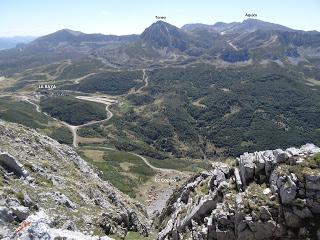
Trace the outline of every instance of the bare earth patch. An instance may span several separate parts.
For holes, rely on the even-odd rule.
[[[94,150],[87,149],[83,151],[84,155],[88,158],[93,159],[95,161],[99,162],[103,161],[104,151]]]
[[[206,108],[206,105],[199,103],[204,100],[204,97],[197,99],[196,101],[192,102],[192,105],[203,108]]]
[[[121,169],[126,172],[130,171],[130,167],[134,166],[136,165],[128,162],[121,162],[120,165]]]
[[[307,85],[312,86],[320,86],[320,80],[318,80],[309,78],[305,80],[309,83],[306,83]]]
[[[239,105],[234,105],[230,107],[229,112],[227,112],[224,116],[225,118],[240,112],[241,108]]]
[[[222,91],[226,92],[230,92],[231,90],[227,88],[221,88]]]
[[[77,136],[77,142],[80,143],[90,144],[91,143],[101,143],[105,141],[107,139],[103,138],[93,138],[83,137]]]

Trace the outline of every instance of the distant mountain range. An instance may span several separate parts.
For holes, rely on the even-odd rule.
[[[8,70],[8,61],[17,67],[22,68],[33,66],[45,62],[49,63],[57,60],[70,59],[86,56],[96,58],[111,66],[126,67],[152,67],[168,64],[182,64],[194,62],[219,62],[225,63],[273,61],[282,61],[296,64],[301,61],[309,61],[320,56],[320,33],[316,31],[310,32],[292,29],[281,25],[253,19],[248,19],[241,22],[224,23],[220,22],[211,25],[199,24],[186,24],[181,29],[162,21],[157,21],[150,26],[140,35],[127,35],[121,36],[97,34],[87,34],[67,29],[64,29],[48,35],[40,37],[25,45],[20,45],[16,48],[0,52],[0,70]],[[31,55],[33,61],[26,61]]]
[[[117,36],[113,35],[93,34],[86,34],[78,31],[74,31],[69,29],[63,29],[51,34],[44,36],[38,38],[25,47],[27,48],[31,48],[54,49],[58,51],[61,50],[66,50],[69,46],[73,50],[77,50],[87,52],[100,47],[105,47],[110,44],[125,43],[133,42],[138,39],[138,35],[131,35]]]
[[[25,44],[30,42],[37,38],[33,36],[16,36],[14,37],[0,37],[0,50],[6,49],[15,48],[17,44]]]
[[[188,24],[184,25],[181,29],[187,31],[191,31],[197,29],[202,29],[216,31],[223,34],[228,33],[250,32],[258,30],[269,30],[290,31],[294,31],[294,30],[284,26],[277,24],[266,22],[260,20],[254,19],[248,19],[241,22],[234,22],[230,23],[218,22],[212,25],[199,24]]]

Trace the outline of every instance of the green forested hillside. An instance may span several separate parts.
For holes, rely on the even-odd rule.
[[[293,68],[287,70],[275,64],[241,67],[217,68],[207,65],[199,65],[187,68],[170,68],[154,70],[149,72],[149,86],[146,90],[147,95],[127,98],[132,105],[114,124],[119,128],[126,128],[139,139],[158,151],[171,153],[177,156],[190,156],[194,157],[224,155],[237,155],[243,152],[298,145],[308,142],[320,144],[320,88],[318,83],[309,84],[302,73]]]
[[[127,93],[130,89],[135,88],[137,89],[143,85],[142,76],[142,71],[123,71],[119,72],[109,72],[99,73],[88,77],[83,80],[78,84],[70,85],[64,88],[68,89],[83,92],[92,93],[99,92],[109,94],[118,95],[122,94]]]
[[[46,116],[43,114],[36,112],[35,107],[32,105],[26,102],[20,101],[18,101],[10,97],[1,97],[0,100],[0,119],[17,123],[22,124],[28,127],[35,128],[42,128],[47,125],[50,119]]]
[[[101,120],[107,118],[105,107],[104,105],[92,102],[81,100],[71,97],[56,97],[52,98],[42,98],[40,106],[41,106],[42,111],[49,113],[52,116],[73,125],[78,125],[86,123],[93,120]]]
[[[51,118],[42,113],[37,112],[34,106],[29,103],[12,98],[8,97],[2,97],[0,100],[0,119],[17,123],[24,125],[28,127],[40,130],[42,132],[47,134],[54,139],[61,143],[66,144],[72,144],[72,135],[69,129],[56,123],[53,124],[54,119]]]

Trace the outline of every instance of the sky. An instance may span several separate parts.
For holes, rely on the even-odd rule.
[[[246,19],[245,14],[250,13],[257,14],[257,19],[280,24],[296,29],[305,30],[315,30],[320,31],[320,0],[266,0],[262,1],[258,0],[213,0],[0,0],[0,36],[39,36],[48,34],[66,28],[87,33],[97,33],[121,35],[128,34],[140,34],[147,27],[157,20],[155,16],[166,16],[165,21],[174,25],[180,27],[188,23],[198,23],[213,24],[220,21],[225,22],[242,21]]]

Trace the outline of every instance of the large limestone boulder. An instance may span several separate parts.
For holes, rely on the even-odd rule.
[[[246,186],[249,181],[253,179],[255,171],[255,168],[254,157],[252,154],[246,153],[243,156],[242,154],[238,160],[240,169],[240,174],[243,185],[244,186]]]

